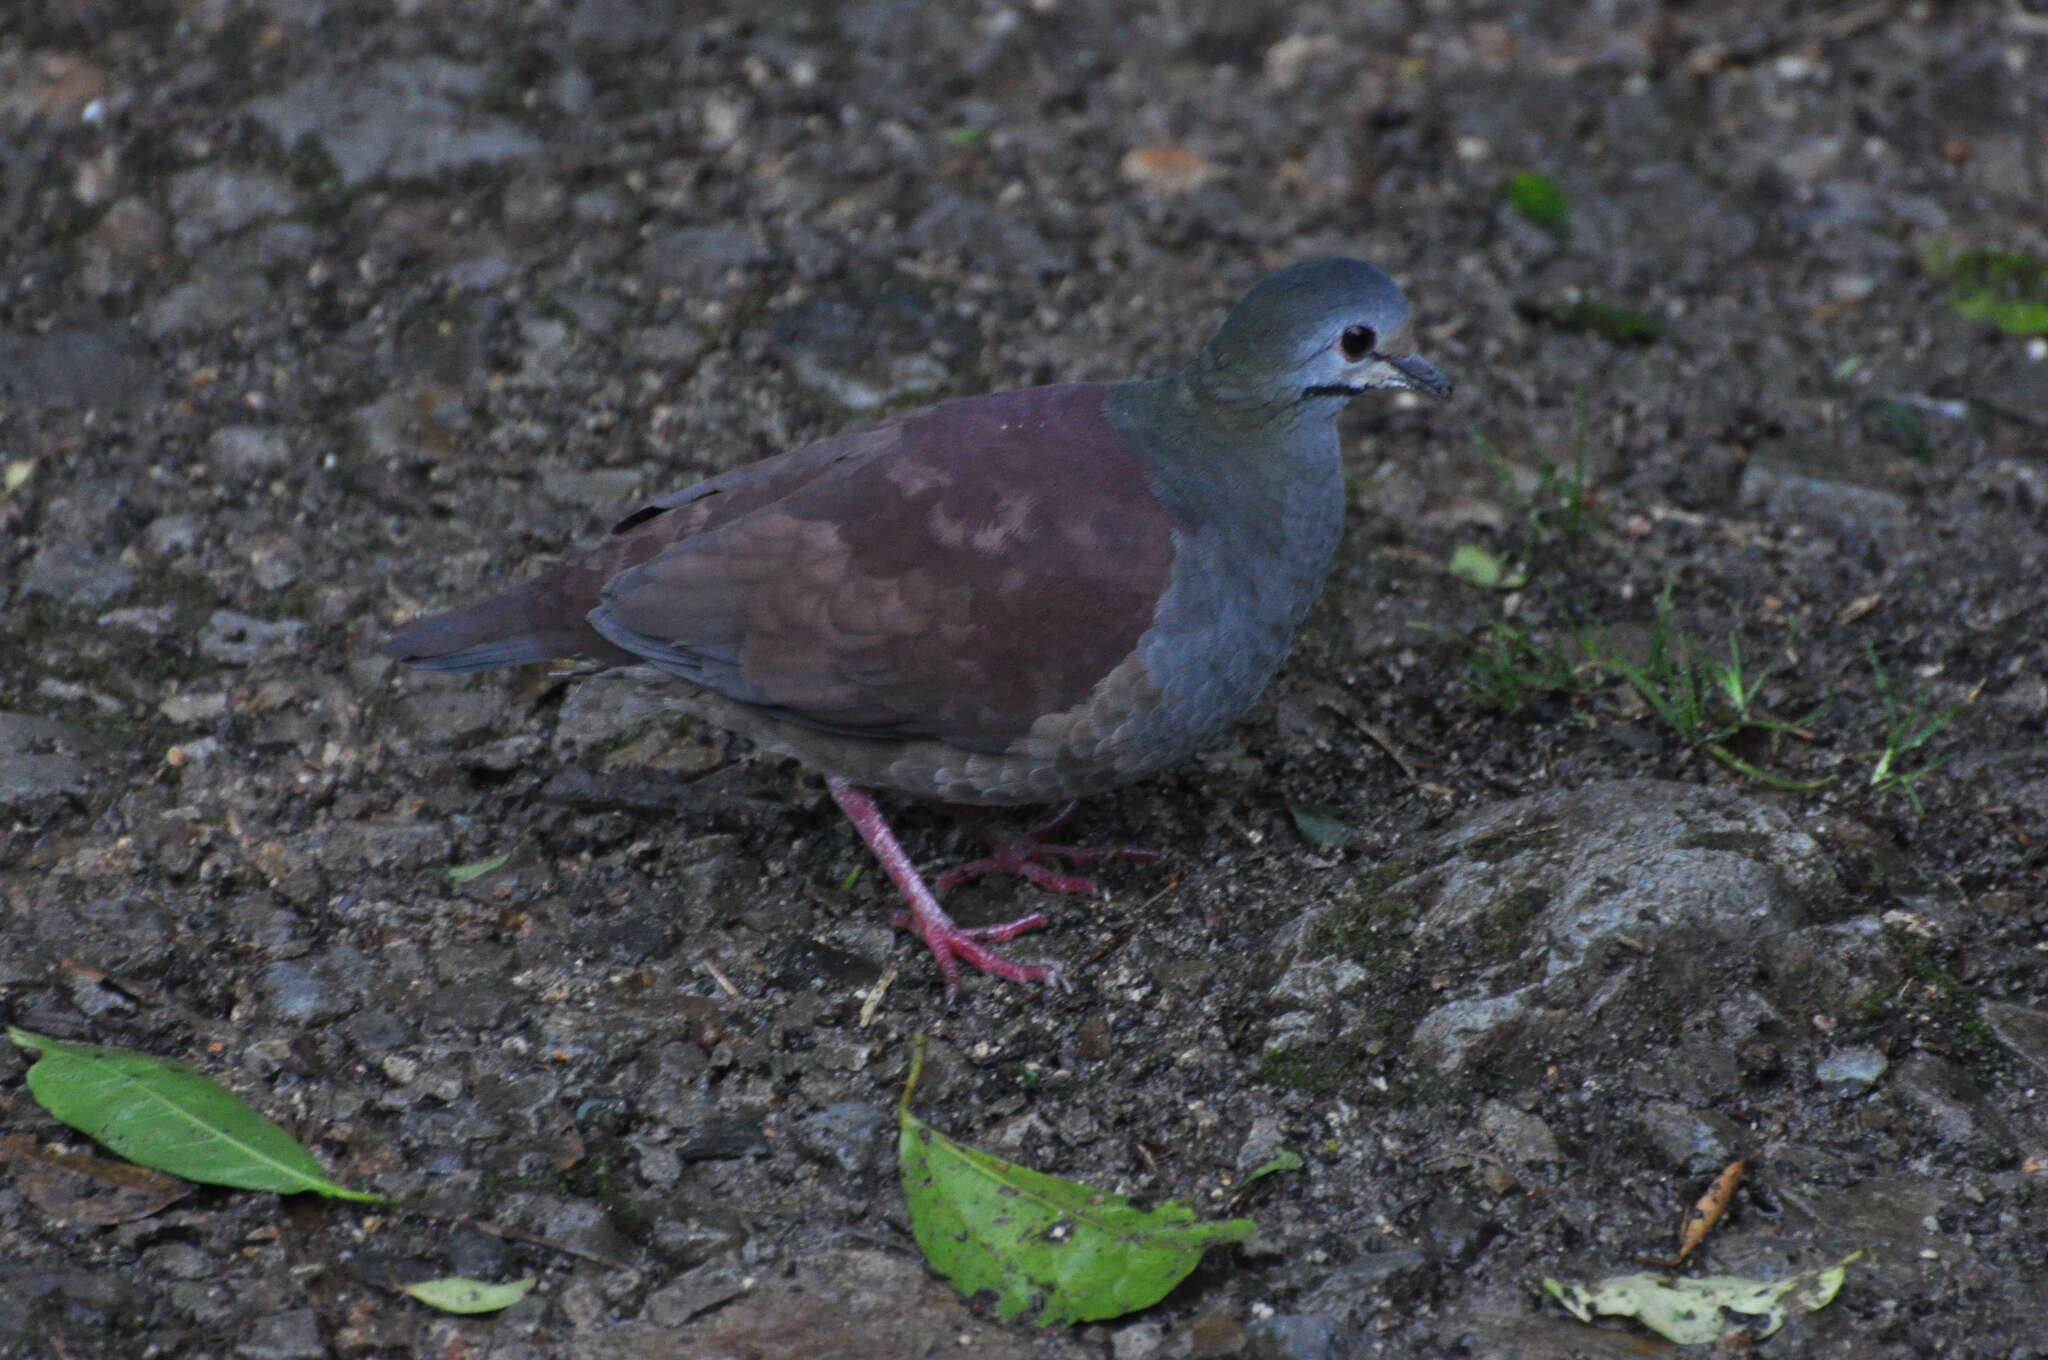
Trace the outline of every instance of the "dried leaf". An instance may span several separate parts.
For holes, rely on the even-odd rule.
[[[81,1226],[108,1226],[147,1218],[192,1192],[191,1184],[147,1168],[85,1154],[51,1151],[26,1134],[0,1138],[0,1164],[12,1165],[14,1186],[42,1211],[63,1222]]]
[[[1714,1342],[1732,1328],[1723,1311],[1764,1319],[1750,1334],[1761,1339],[1777,1331],[1791,1314],[1817,1311],[1833,1300],[1846,1278],[1846,1266],[1862,1255],[1859,1250],[1832,1267],[1820,1268],[1773,1281],[1721,1275],[1682,1279],[1645,1273],[1615,1276],[1587,1285],[1545,1278],[1544,1289],[1578,1319],[1589,1322],[1597,1315],[1634,1317],[1646,1327],[1679,1344],[1697,1345]]]

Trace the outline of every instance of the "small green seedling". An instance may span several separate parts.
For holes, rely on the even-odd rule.
[[[1785,721],[1762,712],[1758,699],[1775,666],[1752,672],[1746,665],[1735,633],[1728,633],[1726,660],[1710,658],[1698,642],[1671,622],[1671,588],[1668,583],[1658,600],[1646,657],[1642,665],[1621,657],[1608,657],[1603,665],[1626,680],[1682,741],[1737,772],[1771,786],[1792,791],[1820,788],[1829,780],[1800,780],[1756,765],[1734,754],[1727,745],[1739,736],[1754,732],[1805,737],[1805,728],[1826,710],[1825,702],[1799,718]]]
[[[1956,703],[1929,715],[1924,699],[1916,698],[1909,704],[1901,704],[1895,696],[1889,680],[1872,647],[1866,644],[1866,652],[1885,714],[1885,737],[1872,769],[1869,785],[1880,792],[1901,792],[1908,798],[1916,816],[1924,814],[1924,807],[1914,785],[1946,763],[1946,754],[1909,770],[1904,767],[1906,758],[1928,744],[1966,705]]]

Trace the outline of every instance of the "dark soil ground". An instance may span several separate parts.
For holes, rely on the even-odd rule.
[[[1658,1353],[1647,1333],[1568,1320],[1537,1283],[1635,1270],[1727,1160],[1763,1151],[1693,1270],[1773,1276],[1863,1251],[1836,1303],[1758,1344],[1763,1354],[2048,1356],[2048,732],[2048,350],[1958,314],[1928,255],[1978,246],[2048,254],[2048,10],[2010,4],[783,4],[45,0],[0,12],[0,1014],[23,1029],[177,1056],[217,1074],[392,1208],[205,1188],[134,1222],[95,1226],[29,1186],[35,1146],[88,1147],[29,1099],[23,1053],[0,1052],[0,1130],[27,1136],[0,1191],[0,1354],[12,1356],[1596,1356]],[[400,676],[373,649],[395,625],[595,535],[641,498],[909,405],[998,387],[1168,371],[1268,267],[1332,252],[1371,258],[1400,277],[1455,403],[1359,402],[1344,423],[1355,507],[1344,556],[1298,654],[1264,701],[1197,763],[1088,805],[1076,834],[1165,850],[1166,866],[1111,865],[1103,904],[994,879],[956,895],[968,920],[1045,906],[1055,926],[1013,946],[1082,979],[1070,996],[974,980],[953,1007],[816,779],[700,728],[631,678]],[[1004,1325],[926,1273],[894,1173],[894,1105],[918,1031],[935,1036],[920,1112],[954,1135],[1048,1171],[1261,1224],[1147,1314],[1066,1331]],[[541,1281],[524,1303],[485,1319],[435,1314],[391,1286],[442,1273]],[[974,851],[941,815],[905,806],[898,824],[931,866]],[[1511,174],[1551,176],[1569,218],[1548,231],[1508,206]],[[1748,703],[1684,701],[1735,644]],[[1241,1177],[1279,1146],[1306,1160],[1233,1201]],[[443,870],[504,855],[502,867],[456,886]]]

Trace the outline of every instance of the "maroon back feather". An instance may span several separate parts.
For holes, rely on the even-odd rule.
[[[577,553],[529,585],[406,631],[385,650],[422,664],[456,668],[574,655],[615,663],[644,659],[726,696],[807,728],[879,737],[934,737],[972,750],[1000,751],[1042,715],[1070,710],[1135,649],[1169,580],[1173,552],[1170,516],[1150,488],[1144,463],[1103,417],[1108,385],[1062,385],[952,401],[746,467],[665,498],[627,518],[614,538]]]

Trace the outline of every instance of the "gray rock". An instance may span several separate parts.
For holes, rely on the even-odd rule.
[[[1327,1319],[1307,1314],[1289,1312],[1254,1321],[1248,1329],[1256,1346],[1255,1354],[1275,1360],[1334,1360],[1338,1355],[1338,1329]]]
[[[656,231],[649,235],[640,250],[640,271],[655,284],[673,288],[688,299],[715,297],[729,290],[731,274],[765,264],[769,257],[753,236],[743,228],[724,226],[685,226]]]
[[[232,233],[262,218],[286,215],[297,209],[297,198],[281,178],[257,168],[213,165],[193,168],[171,178],[170,203],[174,219],[173,234],[179,249],[188,253],[207,242]]]
[[[42,595],[67,604],[95,606],[107,603],[134,584],[135,575],[117,561],[95,555],[87,545],[70,537],[60,537],[45,545],[34,557],[21,577],[21,590],[24,595]]]
[[[1888,1089],[1890,1095],[1925,1118],[1939,1138],[1947,1142],[1974,1146],[1979,1150],[2005,1156],[2019,1146],[2018,1136],[2002,1114],[1990,1104],[1982,1090],[1958,1067],[1930,1053],[1916,1052],[1898,1064]]]
[[[1756,508],[1774,522],[1805,522],[1838,539],[1863,543],[1875,538],[1889,547],[1897,547],[1916,530],[1917,523],[1910,505],[1903,497],[1890,491],[1819,478],[1799,470],[1801,464],[1776,465],[1756,459],[1745,466],[1739,494],[1744,505]]]
[[[745,1293],[749,1287],[746,1277],[733,1267],[725,1264],[708,1264],[689,1271],[649,1295],[647,1302],[647,1316],[650,1321],[661,1326],[677,1326],[706,1311]]]
[[[435,745],[460,746],[473,741],[489,732],[505,709],[503,695],[493,690],[470,688],[425,688],[402,698],[395,707],[405,727]]]
[[[508,119],[481,111],[475,106],[487,80],[485,69],[430,57],[393,58],[361,70],[326,72],[306,77],[275,96],[254,100],[247,106],[258,122],[289,149],[308,137],[332,160],[346,187],[355,187],[376,179],[420,179],[441,177],[461,169],[527,159],[542,150],[541,140]]]
[[[1478,1113],[1478,1125],[1508,1159],[1524,1164],[1553,1163],[1561,1160],[1561,1152],[1555,1135],[1541,1118],[1495,1098],[1484,1103]]]
[[[235,611],[222,609],[214,612],[201,632],[198,645],[202,655],[227,664],[246,665],[300,652],[304,645],[305,622],[298,620],[268,621]]]
[[[246,1337],[235,1347],[235,1354],[254,1360],[320,1360],[329,1353],[322,1336],[316,1310],[308,1307],[257,1319],[249,1325]]]
[[[166,340],[180,335],[220,330],[258,314],[273,302],[271,288],[259,274],[248,273],[195,278],[177,286],[143,313],[142,327],[153,339]]]
[[[567,757],[580,756],[597,747],[618,744],[672,718],[677,710],[665,702],[657,689],[622,673],[608,673],[587,680],[571,688],[560,709],[552,743],[557,754]]]
[[[1815,1064],[1814,1073],[1816,1079],[1844,1095],[1862,1094],[1873,1088],[1889,1066],[1882,1052],[1867,1046],[1853,1046],[1831,1051]]]
[[[2048,1074],[2048,1012],[2011,1003],[1986,1002],[1981,1009],[1982,1017],[1995,1036],[2018,1057],[2043,1074]]]
[[[1273,1001],[1291,1006],[1311,1009],[1332,1006],[1341,998],[1368,984],[1372,980],[1364,968],[1349,959],[1327,957],[1295,961],[1267,991]]]
[[[1666,1100],[1647,1103],[1638,1117],[1638,1123],[1670,1164],[1684,1172],[1697,1173],[1718,1170],[1737,1159],[1754,1144],[1752,1135],[1727,1117]]]
[[[1774,805],[1726,790],[1654,780],[1610,781],[1521,799],[1484,810],[1437,838],[1432,851],[1441,860],[1388,892],[1424,903],[1417,934],[1425,938],[1515,930],[1541,958],[1541,973],[1550,979],[1584,964],[1595,947],[1625,936],[1631,948],[1654,948],[1658,940],[1681,929],[1734,940],[1791,928],[1841,895],[1834,868],[1820,845]]]
[[[17,813],[38,804],[83,797],[90,789],[93,778],[92,767],[76,757],[58,753],[0,753],[0,794],[0,810]]]
[[[581,469],[556,467],[543,470],[541,474],[542,490],[550,499],[615,516],[630,507],[630,502],[643,495],[648,484],[648,472],[638,468],[619,468]]]
[[[143,534],[144,540],[152,554],[158,556],[170,556],[188,551],[198,544],[201,533],[201,523],[197,515],[179,513],[159,516],[146,526]]]
[[[677,367],[689,364],[703,354],[711,342],[699,329],[683,321],[633,330],[625,337],[624,350],[629,357],[647,364],[668,367]]]
[[[1514,1034],[1517,1028],[1536,1015],[1532,988],[1493,997],[1454,1001],[1432,1011],[1417,1024],[1410,1041],[1418,1059],[1444,1074],[1453,1073]]]
[[[879,289],[857,297],[818,297],[801,302],[779,314],[771,328],[771,342],[802,384],[850,411],[866,411],[939,390],[951,377],[946,358],[971,358],[978,354],[981,339],[974,327],[937,315],[923,298],[909,289]]]
[[[345,867],[351,861],[373,868],[399,867],[420,868],[446,863],[453,846],[445,828],[435,823],[365,820],[336,826],[330,836],[330,852],[337,867]]]
[[[77,407],[127,413],[159,398],[163,381],[139,336],[124,324],[109,323],[34,335],[16,335],[0,331],[0,389],[25,405],[45,407]]]
[[[1063,262],[1036,231],[1013,214],[999,213],[986,205],[958,193],[943,192],[906,228],[905,237],[915,248],[959,262],[976,271],[1008,278],[1044,274],[1059,269]]]
[[[331,969],[294,960],[283,960],[271,964],[263,971],[262,986],[266,1001],[279,1017],[294,1024],[331,1020],[347,1013],[359,1001],[355,991],[338,983]]]
[[[1840,954],[1842,926],[1801,927],[1807,916],[1838,903],[1842,890],[1831,859],[1817,842],[1774,805],[1729,790],[1635,779],[1537,795],[1490,808],[1441,833],[1418,857],[1424,868],[1384,890],[1386,897],[1419,907],[1414,933],[1421,944],[1471,954],[1471,941],[1487,941],[1495,958],[1476,986],[1485,990],[1489,977],[1509,977],[1523,984],[1497,994],[1455,997],[1423,1018],[1412,1035],[1418,1058],[1445,1073],[1536,1029],[1576,1026],[1658,971],[1638,966],[1646,957],[1672,960],[1655,985],[1698,985],[1702,1006],[1726,998],[1721,987],[1685,961],[1700,957],[1703,943],[1775,937],[1770,966],[1787,995],[1777,1004],[1804,1006],[1822,980],[1821,956]],[[1857,954],[1851,977],[1823,989],[1833,1001],[1859,994],[1889,964]],[[1316,917],[1305,917],[1287,937],[1292,941],[1314,940]],[[1759,995],[1744,1008],[1769,1015],[1774,1002]],[[1846,943],[1856,945],[1863,937],[1851,928]]]
[[[283,430],[258,426],[230,426],[217,430],[207,441],[206,452],[215,469],[227,478],[252,477],[277,471],[290,465],[293,452]]]
[[[890,1111],[869,1101],[834,1103],[796,1122],[791,1131],[795,1148],[806,1158],[854,1175],[870,1173],[878,1165],[895,1119]]]

